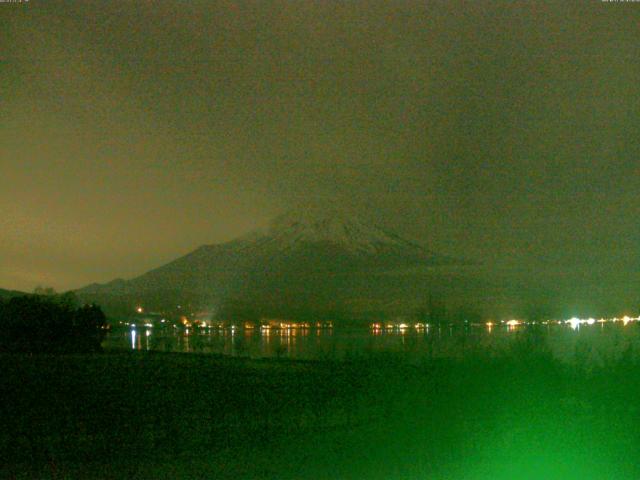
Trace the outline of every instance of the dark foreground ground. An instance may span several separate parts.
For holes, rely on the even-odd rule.
[[[611,365],[588,369],[560,365],[538,350],[524,344],[501,356],[470,355],[464,360],[427,360],[420,366],[409,366],[394,356],[370,356],[340,363],[243,360],[191,354],[131,353],[57,356],[0,355],[0,478],[59,479],[454,479],[640,479],[640,363],[631,352]]]

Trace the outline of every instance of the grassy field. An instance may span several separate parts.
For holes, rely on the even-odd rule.
[[[249,360],[190,354],[156,353],[109,353],[90,355],[1,355],[0,478],[69,479],[185,479],[190,478],[245,479],[639,479],[640,467],[636,454],[640,445],[640,361],[630,352],[614,364],[587,370],[560,364],[544,352],[523,344],[502,355],[475,354],[461,360],[426,360],[421,366],[409,366],[393,355],[370,355],[345,362],[296,362],[285,360]]]

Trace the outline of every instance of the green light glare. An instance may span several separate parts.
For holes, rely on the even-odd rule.
[[[560,401],[558,408],[543,412],[526,409],[516,410],[506,417],[498,432],[482,436],[482,444],[471,448],[463,460],[441,477],[474,480],[577,480],[628,479],[637,478],[637,469],[630,446],[633,441],[627,432],[611,421],[611,417],[584,405]]]

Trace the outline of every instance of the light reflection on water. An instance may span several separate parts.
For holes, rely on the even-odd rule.
[[[395,330],[358,328],[306,329],[192,329],[181,331],[168,328],[157,328],[117,329],[109,333],[103,346],[108,349],[152,350],[174,352],[208,353],[257,358],[264,357],[285,357],[297,359],[325,359],[350,357],[380,353],[394,353],[418,361],[427,357],[460,357],[474,351],[497,353],[519,345],[519,341],[526,340],[547,346],[554,355],[562,360],[594,363],[598,364],[619,356],[630,348],[640,351],[640,324],[619,324],[574,325],[537,327],[493,325],[471,327],[433,326],[423,329],[408,328]]]

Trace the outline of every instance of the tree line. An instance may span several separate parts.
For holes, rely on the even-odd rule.
[[[98,305],[80,305],[75,295],[71,292],[59,295],[49,290],[36,289],[36,293],[27,295],[16,296],[5,300],[0,299],[0,352],[59,353],[93,352],[100,351],[107,327],[106,316]]]

